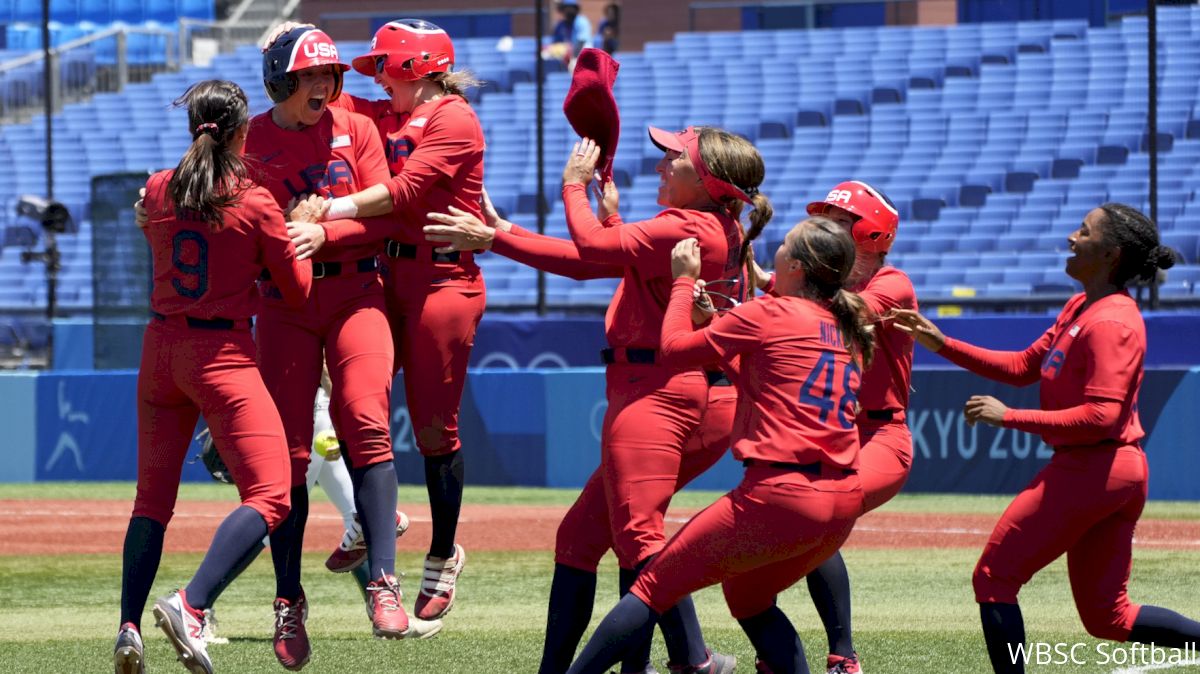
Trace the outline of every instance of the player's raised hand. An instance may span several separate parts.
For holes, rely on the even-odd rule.
[[[597,187],[597,196],[599,205],[598,214],[599,219],[603,221],[609,217],[618,213],[619,205],[619,194],[614,182],[610,180]]]
[[[329,200],[315,194],[311,194],[300,200],[293,198],[288,205],[288,219],[293,222],[302,222],[315,223],[320,222],[329,205]]]
[[[693,289],[693,304],[692,317],[693,323],[698,325],[706,323],[716,312],[716,308],[712,301],[711,297],[706,291],[706,282],[702,279],[697,279]]]
[[[574,145],[572,154],[568,159],[563,175],[563,184],[574,184],[587,185],[593,178],[595,170],[600,154],[600,147],[590,139],[585,138]]]
[[[261,47],[264,52],[282,35],[296,28],[300,27],[315,28],[316,26],[310,23],[302,23],[291,21],[287,21],[275,27],[267,37]]]
[[[447,253],[466,250],[486,250],[491,248],[495,235],[496,228],[487,225],[470,213],[449,205],[449,213],[428,213],[427,218],[437,224],[426,224],[423,229],[427,241],[448,244],[435,250],[439,253]]]
[[[884,315],[882,319],[890,321],[895,328],[913,336],[916,341],[926,348],[933,352],[939,351],[945,343],[945,337],[938,327],[916,311],[896,308],[891,310]]]
[[[1001,427],[1003,419],[1008,407],[992,396],[983,396],[977,395],[969,398],[966,402],[964,408],[964,417],[968,424],[973,426],[976,422],[982,422],[995,427]]]
[[[673,278],[681,278],[685,277],[695,279],[699,277],[701,261],[700,247],[697,238],[688,238],[677,243],[672,252],[671,263]]]
[[[290,204],[289,221],[287,225],[287,232],[292,241],[297,253],[297,259],[302,260],[310,258],[318,252],[326,241],[326,233],[324,227],[318,222],[327,205],[324,199],[315,195],[310,196],[294,204]]]
[[[147,190],[143,187],[139,189],[139,199],[134,203],[135,223],[139,229],[144,229],[148,221],[148,216],[144,206],[144,198]]]

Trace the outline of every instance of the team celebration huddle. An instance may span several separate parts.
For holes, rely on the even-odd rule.
[[[691,594],[717,584],[757,658],[739,669],[780,674],[810,671],[799,635],[776,597],[804,579],[827,636],[826,672],[861,673],[888,654],[856,651],[851,626],[851,574],[839,551],[859,517],[896,497],[910,473],[914,444],[906,420],[915,345],[983,377],[1016,386],[1041,383],[1039,409],[1011,409],[993,396],[965,400],[964,420],[1038,434],[1055,454],[998,520],[971,577],[988,658],[995,672],[1024,672],[1026,633],[1017,593],[1037,572],[1066,553],[1071,590],[1085,630],[1096,638],[1185,649],[1200,639],[1200,623],[1166,608],[1136,604],[1128,594],[1134,529],[1146,502],[1148,475],[1137,405],[1146,341],[1142,316],[1125,287],[1175,262],[1150,218],[1123,203],[1100,203],[1069,233],[1066,274],[1082,286],[1043,335],[1022,352],[991,351],[954,339],[920,313],[913,283],[886,258],[903,225],[887,195],[850,175],[838,185],[813,185],[807,220],[772,225],[790,228],[771,260],[755,260],[753,243],[773,219],[770,197],[759,190],[769,168],[751,141],[713,126],[647,130],[661,153],[656,217],[624,223],[611,168],[619,127],[609,56],[587,49],[577,61],[566,114],[581,135],[563,169],[562,196],[569,239],[543,235],[502,218],[483,189],[486,138],[465,93],[480,83],[456,61],[451,37],[428,21],[401,18],[378,29],[367,52],[344,59],[328,35],[310,24],[285,24],[274,31],[262,53],[263,84],[274,107],[251,118],[245,93],[231,81],[198,81],[180,97],[194,139],[176,168],[150,176],[137,216],[153,258],[153,286],[138,382],[138,483],[124,544],[120,615],[113,659],[117,674],[145,672],[142,626],[193,431],[202,416],[241,500],[220,525],[192,579],[151,606],[154,619],[189,672],[231,671],[209,656],[206,634],[219,595],[267,547],[276,576],[273,647],[280,666],[297,672],[311,660],[304,573],[349,572],[361,591],[374,637],[423,640],[450,629],[468,553],[457,540],[467,455],[458,434],[459,407],[487,290],[475,255],[500,255],[549,273],[577,279],[620,278],[605,319],[606,398],[598,466],[559,525],[540,664],[532,653],[525,670],[549,674],[659,671],[649,657],[657,625],[673,672],[727,674],[740,663],[708,646]],[[392,380],[401,371],[416,445],[423,457],[433,532],[422,569],[397,569],[396,542],[410,522],[397,508],[397,479],[389,420]],[[665,522],[672,496],[730,451],[746,467],[742,481],[668,537]],[[319,572],[301,567],[310,489],[318,482],[341,512],[346,535]],[[619,565],[619,595],[587,641],[601,560],[611,549]],[[343,77],[372,77],[383,98],[368,101],[342,92]],[[402,591],[398,578],[407,570],[420,580]]]

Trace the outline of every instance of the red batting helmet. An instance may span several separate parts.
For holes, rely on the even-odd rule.
[[[451,72],[455,58],[452,41],[446,32],[434,24],[420,19],[400,19],[386,24],[377,31],[371,43],[371,50],[366,54],[353,59],[352,64],[357,72],[372,77],[376,75],[378,69],[381,65],[389,77],[404,81],[414,81],[438,72]]]
[[[280,103],[288,99],[298,89],[298,80],[295,73],[308,68],[335,65],[335,89],[329,100],[335,100],[340,94],[342,86],[342,73],[350,68],[340,61],[336,45],[330,37],[322,31],[311,27],[297,27],[278,37],[263,53],[263,83],[272,102]]]
[[[897,230],[899,217],[896,207],[882,192],[863,182],[857,181],[847,181],[839,184],[830,191],[824,201],[808,203],[807,212],[811,215],[822,215],[827,213],[830,207],[837,207],[858,218],[852,227],[852,235],[857,247],[868,252],[886,253],[893,244]]]

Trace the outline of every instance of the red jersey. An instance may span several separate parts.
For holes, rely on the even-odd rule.
[[[317,124],[300,130],[285,130],[273,121],[270,110],[251,119],[245,154],[255,179],[268,189],[280,207],[284,207],[294,198],[315,194],[328,198],[346,196],[387,180],[389,176],[377,132],[368,118],[331,106]],[[375,256],[377,246],[372,241],[350,246],[328,240],[313,258],[318,261],[352,261]],[[382,235],[375,235],[374,240],[383,239]]]
[[[875,339],[876,349],[872,363],[863,375],[859,398],[861,409],[860,419],[867,422],[866,411],[889,410],[900,413],[892,419],[901,422],[909,401],[914,342],[913,336],[893,328],[891,321],[879,321],[876,325]],[[893,308],[918,310],[914,287],[905,273],[894,267],[884,266],[857,292],[877,316],[883,316]]]
[[[173,207],[166,189],[174,170],[155,173],[147,182],[144,203],[148,222],[142,230],[150,245],[153,268],[151,310],[164,315],[180,314],[201,319],[222,318],[236,320],[250,317],[258,312],[259,298],[255,283],[264,267],[270,271],[284,298],[291,305],[301,305],[307,299],[312,281],[311,263],[296,260],[295,250],[287,233],[280,207],[266,189],[252,184],[242,193],[240,203],[225,210],[222,227],[215,232],[200,214]]]
[[[738,277],[741,236],[737,223],[726,214],[686,209],[666,209],[650,220],[625,224],[615,214],[601,223],[591,211],[584,185],[568,184],[563,187],[567,224],[583,261],[622,265],[626,269],[606,313],[605,327],[608,344],[612,347],[656,349],[659,345],[662,322],[671,292],[671,251],[680,240],[692,237],[699,239],[701,254],[701,277],[708,280]]]
[[[342,94],[334,104],[366,116],[373,121],[383,141],[387,163],[392,176],[387,185],[395,206],[387,237],[413,245],[428,245],[422,229],[430,212],[447,213],[450,205],[482,218],[480,202],[483,185],[483,157],[485,146],[482,128],[474,110],[458,95],[446,95],[418,106],[408,115],[393,113],[390,100],[371,101]],[[338,226],[328,234],[332,241],[361,242],[368,236],[361,228]]]
[[[1143,376],[1143,363],[1146,346],[1144,322],[1134,300],[1124,291],[1108,296],[1081,310],[1087,296],[1080,293],[1067,302],[1054,325],[1024,352],[996,352],[978,348],[950,338],[939,352],[955,363],[985,376],[1016,385],[1027,385],[1039,380],[1041,410],[1008,410],[1003,421],[1004,426],[1040,434],[1047,444],[1057,448],[1112,442],[1135,444],[1144,436],[1137,410],[1137,398]],[[1087,407],[1099,402],[1114,409],[1111,418]]]
[[[710,326],[693,332],[690,319],[693,281],[685,278],[674,281],[668,314],[663,325],[661,352],[664,362],[675,365],[697,365],[710,361],[715,354],[725,366],[740,355],[741,366],[737,384],[739,395],[733,433],[733,453],[736,459],[803,464],[818,462],[849,468],[857,467],[859,442],[855,421],[856,399],[862,373],[847,351],[835,318],[824,306],[802,298],[766,296],[740,305],[713,320]]]

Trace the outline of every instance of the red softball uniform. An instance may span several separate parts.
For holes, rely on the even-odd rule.
[[[631,591],[660,614],[697,589],[721,582],[732,616],[742,620],[774,607],[777,594],[808,574],[842,546],[863,508],[863,493],[856,472],[858,437],[852,416],[860,377],[829,310],[811,301],[790,297],[769,297],[739,305],[702,330],[692,331],[690,319],[693,279],[676,280],[662,331],[661,355],[668,364],[701,363],[717,356],[726,361],[740,354],[739,401],[733,436],[734,454],[748,466],[741,484],[693,518],[668,544],[641,574]]]
[[[408,115],[393,113],[390,101],[371,101],[350,96],[339,97],[338,104],[370,117],[383,141],[391,177],[386,181],[395,209],[383,234],[388,237],[383,275],[397,370],[402,369],[416,444],[423,455],[441,455],[459,451],[458,418],[474,336],[486,304],[486,291],[482,275],[469,250],[442,256],[425,239],[423,229],[429,212],[447,212],[451,205],[481,217],[484,139],[482,129],[473,108],[460,96],[448,95],[419,105]],[[328,240],[343,243],[378,240],[377,232],[352,220],[326,224]]]
[[[709,279],[736,277],[741,234],[738,224],[724,213],[669,208],[650,220],[626,224],[616,214],[601,222],[591,210],[583,185],[569,184],[562,188],[568,226],[582,262],[623,267],[622,279],[609,306],[605,326],[611,361],[606,370],[606,393],[608,404],[601,435],[601,470],[614,550],[621,568],[632,569],[665,545],[663,518],[683,470],[685,447],[702,423],[709,398],[709,385],[699,365],[687,368],[667,367],[658,362],[659,335],[670,291],[670,253],[677,241],[694,236],[701,243],[702,273]],[[591,494],[582,494],[580,500],[592,499]],[[564,562],[583,565],[583,559]]]
[[[291,304],[303,304],[311,289],[311,265],[297,261],[278,206],[265,189],[248,184],[237,207],[226,210],[221,227],[215,230],[197,214],[173,207],[166,188],[173,171],[164,171],[150,177],[144,201],[148,220],[143,232],[150,246],[154,273],[151,294],[152,319],[146,329],[138,380],[138,483],[133,515],[148,517],[166,525],[172,517],[183,463],[199,414],[203,415],[237,485],[242,503],[262,515],[269,529],[275,529],[290,509],[288,452],[280,417],[257,369],[249,319],[259,306],[254,284],[264,266],[277,278],[282,296]]]
[[[893,498],[902,488],[911,470],[913,449],[911,433],[905,421],[910,390],[914,340],[910,335],[894,328],[891,322],[879,318],[876,324],[875,340],[876,348],[872,364],[864,372],[858,397],[860,409],[857,419],[861,444],[859,470],[867,511],[873,510]],[[912,283],[905,273],[895,267],[885,266],[878,270],[863,287],[854,289],[878,318],[895,308],[918,310],[918,303]]]
[[[978,602],[1017,603],[1018,590],[1040,570],[1066,552],[1073,596],[1087,631],[1095,637],[1125,642],[1141,608],[1128,598],[1133,534],[1147,497],[1148,467],[1138,441],[1144,436],[1135,406],[1142,379],[1146,340],[1143,320],[1132,297],[1121,291],[1086,306],[1083,293],[1068,301],[1054,325],[1024,352],[992,352],[949,339],[938,353],[982,376],[1023,386],[1041,380],[1041,410],[1008,410],[1002,425],[1039,434],[1056,450],[1050,462],[1012,502],[995,527],[974,572],[973,583]]]
[[[327,360],[335,394],[330,408],[353,466],[360,467],[391,460],[390,396],[393,350],[388,334],[383,288],[377,272],[376,243],[345,245],[328,241],[315,256],[312,299],[301,307],[285,306],[274,278],[259,285],[264,304],[258,327],[260,369],[282,417],[292,458],[292,486],[303,486],[312,442],[312,401],[319,383],[323,360]],[[293,198],[309,193],[332,197],[348,195],[389,179],[378,134],[368,118],[331,107],[317,124],[297,131],[279,128],[268,111],[252,119],[245,153],[259,169],[262,183],[282,207]]]

